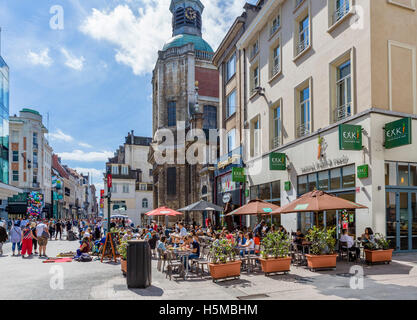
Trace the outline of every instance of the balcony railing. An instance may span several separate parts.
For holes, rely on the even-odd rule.
[[[281,146],[282,142],[281,135],[277,135],[279,136],[273,137],[272,141],[272,145],[273,149],[275,149]]]
[[[272,72],[272,77],[279,73],[280,71],[280,63],[275,63],[273,67],[272,66],[271,74]]]
[[[33,182],[32,185],[33,188],[40,188],[40,183],[36,182]]]
[[[309,27],[306,27],[299,35],[299,39],[297,47],[297,55],[298,55],[304,51],[305,50],[306,50],[310,43],[309,40]]]
[[[335,11],[333,15],[333,24],[340,20],[341,19],[350,12],[350,7],[349,0],[347,0],[338,8]]]
[[[196,58],[200,60],[204,60],[211,61],[214,55],[214,54],[209,52],[196,50],[195,52],[196,56]]]
[[[352,115],[352,104],[351,102],[344,105],[336,107],[335,111],[335,118],[336,122],[349,117]]]
[[[297,125],[297,137],[300,138],[305,136],[309,134],[310,132],[310,122],[306,122]]]

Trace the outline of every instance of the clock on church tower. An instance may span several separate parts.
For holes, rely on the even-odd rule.
[[[201,17],[204,7],[200,0],[172,0],[170,10],[173,15],[173,36],[181,34],[187,34],[199,36],[201,37],[202,21]]]

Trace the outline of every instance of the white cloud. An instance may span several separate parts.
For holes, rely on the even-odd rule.
[[[80,146],[86,148],[92,148],[92,145],[91,145],[87,143],[81,142],[77,144]]]
[[[104,170],[100,170],[95,168],[89,168],[77,167],[75,168],[74,168],[78,173],[86,175],[89,173],[92,178],[93,183],[98,182],[102,182],[103,180],[103,176]]]
[[[105,162],[109,159],[107,158],[113,157],[114,153],[109,151],[93,152],[85,152],[81,150],[75,150],[72,152],[66,152],[58,153],[58,156],[63,160],[70,161],[91,162]]]
[[[41,65],[46,66],[48,67],[52,65],[53,61],[51,57],[49,55],[49,48],[46,48],[38,53],[31,51],[29,51],[29,53],[27,55],[28,58],[30,63],[36,65]]]
[[[62,141],[66,142],[70,142],[74,141],[74,139],[73,137],[62,132],[62,130],[58,129],[55,133],[51,133],[49,134],[51,139],[54,140]]]
[[[84,66],[85,58],[82,56],[78,58],[76,57],[67,50],[65,48],[61,48],[61,52],[65,57],[66,59],[65,64],[66,66],[75,70],[80,71],[82,70]]]
[[[102,10],[94,9],[82,24],[79,30],[95,39],[107,41],[116,46],[115,60],[132,68],[134,74],[139,75],[151,72],[157,59],[158,50],[161,50],[165,42],[171,37],[172,29],[171,24],[172,16],[169,10],[171,0],[143,0],[141,6],[136,13],[126,4],[117,6],[112,10]],[[206,7],[203,16],[203,36],[215,49],[218,45],[235,19],[242,13],[245,0],[206,0],[202,2]]]

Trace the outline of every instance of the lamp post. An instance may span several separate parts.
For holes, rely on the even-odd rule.
[[[108,211],[107,232],[110,232],[110,221],[111,211],[110,207],[111,205],[111,194],[112,180],[112,176],[109,170],[107,173],[107,197],[108,207]]]

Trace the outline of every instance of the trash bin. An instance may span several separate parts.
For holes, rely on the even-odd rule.
[[[152,258],[151,251],[148,241],[141,241],[134,240],[128,241],[127,256],[127,284],[128,288],[146,288],[150,286],[152,277],[151,272],[151,256]]]

